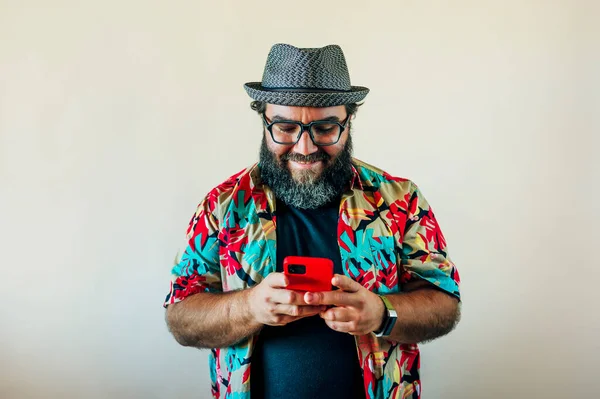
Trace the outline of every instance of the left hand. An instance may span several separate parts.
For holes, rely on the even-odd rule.
[[[324,292],[306,292],[304,298],[305,302],[310,305],[333,305],[335,306],[319,314],[330,328],[336,331],[348,333],[352,335],[364,335],[370,333],[379,329],[383,320],[385,309],[383,302],[378,296],[347,276],[336,274],[332,280],[332,285],[341,289]]]

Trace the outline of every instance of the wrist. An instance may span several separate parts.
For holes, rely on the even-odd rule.
[[[371,332],[377,333],[381,331],[385,326],[385,324],[387,316],[387,310],[384,303],[379,295],[377,295],[377,311],[374,313],[378,316],[375,323],[375,329]]]
[[[253,294],[254,288],[249,288],[241,291],[240,302],[244,310],[243,314],[248,318],[248,322],[254,325],[263,325],[259,322],[253,305],[254,301]]]
[[[263,323],[259,321],[257,314],[255,298],[256,294],[254,291],[254,287],[239,291],[240,295],[238,297],[238,306],[242,313],[238,318],[230,317],[231,320],[237,320],[233,323],[244,327],[248,330],[246,336],[249,337],[256,334],[264,327]]]

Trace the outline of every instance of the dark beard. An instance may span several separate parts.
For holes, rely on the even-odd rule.
[[[327,204],[340,196],[349,183],[352,176],[352,142],[350,134],[343,149],[331,163],[331,158],[328,154],[321,150],[306,156],[295,153],[288,153],[282,156],[280,163],[276,157],[268,148],[264,134],[260,150],[260,168],[262,181],[270,187],[276,197],[288,205],[303,209],[315,209]],[[286,166],[287,160],[302,161],[323,161],[326,166],[318,177],[311,171],[298,175],[296,181]]]

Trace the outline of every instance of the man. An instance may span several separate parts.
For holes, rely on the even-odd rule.
[[[395,177],[352,157],[351,120],[369,89],[351,85],[344,55],[338,46],[304,49],[277,43],[269,53],[262,81],[244,85],[263,124],[260,162],[226,180],[203,199],[189,225],[187,248],[174,268],[171,289],[165,303],[169,328],[180,345],[211,349],[210,363],[213,397],[226,398],[420,398],[418,343],[449,333],[459,318],[459,275],[448,256],[445,240],[428,203],[410,180]],[[334,262],[333,291],[306,293],[285,289],[290,280],[282,273],[283,258],[292,255],[328,258]]]

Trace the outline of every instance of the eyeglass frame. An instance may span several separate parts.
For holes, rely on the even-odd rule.
[[[263,111],[262,115],[263,123],[267,129],[269,131],[273,141],[277,144],[282,145],[294,145],[298,143],[302,135],[307,130],[314,145],[321,147],[334,145],[338,143],[352,115],[348,115],[343,124],[337,121],[321,120],[313,121],[307,124],[303,124],[301,121],[283,120],[279,120],[268,123],[266,115]],[[337,139],[334,142],[326,144],[319,144],[315,142],[311,128],[313,126],[319,124],[337,124],[341,129]],[[275,140],[272,130],[273,125],[277,123],[286,123],[298,125],[301,129],[296,139],[293,143],[282,143]]]

